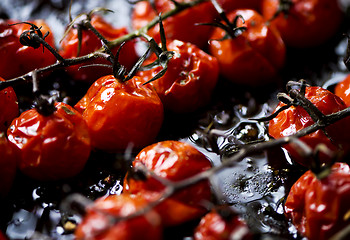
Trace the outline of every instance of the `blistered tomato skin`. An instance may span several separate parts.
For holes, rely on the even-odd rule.
[[[345,79],[337,84],[334,90],[336,95],[340,97],[345,103],[349,108],[350,104],[350,75],[348,75]]]
[[[199,224],[196,228],[194,234],[194,240],[227,240],[234,239],[249,240],[254,239],[248,228],[245,222],[239,219],[238,216],[230,216],[224,219],[217,211],[213,210],[206,214],[201,220]]]
[[[42,180],[56,180],[75,176],[82,170],[90,154],[91,145],[90,144],[90,138],[87,126],[80,114],[67,104],[61,103],[54,104],[57,109],[54,113],[48,116],[41,115],[34,109],[28,110],[22,113],[18,118],[14,119],[8,130],[8,137],[11,142],[16,145],[20,155],[18,165],[20,170],[25,174],[35,179]]]
[[[293,106],[278,114],[277,116],[269,122],[269,133],[272,137],[277,138],[289,136],[315,123],[305,110],[299,106],[295,107]],[[345,118],[326,128],[327,132],[334,142],[333,142],[320,130],[300,138],[305,143],[313,149],[315,149],[318,144],[325,144],[329,149],[335,153],[341,151],[337,144],[342,145],[344,151],[348,153],[349,147],[349,136],[343,133],[348,130],[348,126],[350,126],[350,118]],[[337,112],[346,108],[345,103],[336,95],[320,87],[307,87],[305,97],[313,103],[322,113],[326,115]],[[310,159],[306,159],[298,153],[296,147],[288,144],[285,147],[293,157],[293,159],[302,165],[310,167]],[[324,163],[329,163],[332,161],[331,157],[321,154],[320,157],[320,161]],[[276,109],[276,110],[285,105],[280,102]]]
[[[218,80],[219,70],[218,63],[215,57],[209,55],[191,43],[186,43],[177,40],[173,40],[167,44],[167,49],[175,53],[173,57],[169,62],[167,72],[160,78],[150,83],[149,84],[155,89],[162,101],[165,109],[173,112],[180,113],[192,112],[205,105],[210,101],[212,93]],[[157,67],[147,71],[139,72],[138,74],[143,80],[148,81],[161,71],[163,67]],[[156,56],[152,55],[144,64],[150,63],[156,60]]]
[[[87,123],[91,134],[92,146],[98,149],[115,152],[123,151],[129,146],[140,149],[145,146],[152,143],[158,134],[162,124],[164,115],[163,105],[155,91],[148,86],[143,86],[139,78],[135,77],[128,81],[123,83],[118,81],[113,75],[108,75],[97,80],[90,88],[86,94],[74,107],[83,114],[83,118]]]
[[[244,26],[248,28],[240,35],[236,37],[218,41],[224,37],[227,32],[217,27],[213,32],[211,36],[212,41],[210,42],[209,49],[210,54],[216,57],[219,63],[220,73],[227,79],[235,83],[254,86],[263,85],[274,81],[278,76],[278,71],[284,66],[286,50],[280,34],[274,29],[269,27],[261,15],[255,10],[235,10],[227,15],[231,22],[238,14],[244,18],[245,23],[243,23],[241,18],[238,22],[238,27]]]
[[[158,176],[175,182],[183,180],[201,172],[205,171],[211,168],[211,163],[205,156],[196,149],[190,145],[182,142],[174,141],[164,141],[149,146],[145,148],[137,155],[133,164],[134,168],[143,165],[148,169]],[[176,225],[198,217],[205,213],[206,209],[202,206],[211,199],[211,192],[210,187],[207,181],[203,181],[178,192],[155,208],[160,213],[164,225]],[[126,177],[124,183],[124,191],[135,194],[140,193],[150,199],[156,199],[160,193],[164,190],[164,186],[152,177],[146,180],[138,180],[131,177]]]
[[[348,226],[350,206],[349,206],[348,202],[350,198],[350,171],[349,166],[345,163],[335,163],[332,167],[331,172],[328,176],[322,179],[317,179],[311,171],[307,171],[304,175],[300,177],[292,187],[285,203],[285,214],[287,218],[291,219],[299,232],[311,240],[318,239],[318,240],[329,239],[345,227]]]
[[[217,13],[211,3],[205,2],[185,10],[173,16],[163,20],[163,24],[167,41],[168,40],[175,40],[175,39],[194,44],[203,49],[207,44],[211,31],[211,28],[207,26],[199,26],[198,23],[207,23],[212,22]],[[132,24],[135,30],[145,26],[152,20],[157,17],[159,13],[164,13],[175,8],[174,4],[169,0],[158,0],[154,1],[156,12],[149,1],[141,1],[135,4],[132,15]],[[157,25],[148,31],[148,34],[160,43],[159,25]],[[182,0],[178,2],[190,2],[187,0]]]
[[[20,21],[10,20],[0,20],[0,76],[5,79],[9,79],[17,77],[36,69],[51,65],[56,62],[56,58],[46,48],[44,52],[42,47],[35,49],[31,47],[22,45],[19,40],[21,34],[25,31],[29,30],[31,26],[27,24],[21,24],[10,26],[8,25],[16,23]],[[41,28],[41,32],[45,35],[45,33],[50,32],[50,34],[44,39],[48,44],[54,48],[55,44],[52,32],[47,24],[42,20],[35,20],[30,22]]]
[[[8,88],[1,90],[0,93],[0,132],[6,132],[7,129],[14,118],[18,116],[19,112],[17,97],[12,87],[8,87]],[[5,80],[0,77],[0,81],[4,81]]]
[[[333,36],[340,27],[344,14],[340,8],[338,1],[330,0],[292,0],[292,4],[288,14],[280,13],[276,18],[272,19],[278,9],[280,2],[279,0],[262,0],[261,11],[265,19],[270,21],[271,26],[275,27],[280,33],[287,46],[299,48],[313,47],[324,43]]]
[[[78,36],[78,30],[73,28],[68,33],[62,41],[60,53],[63,57],[68,59],[77,57],[78,56],[83,56],[96,51],[102,47],[101,41],[92,31],[85,29],[82,30],[82,39],[80,51],[78,55],[78,47],[79,43]],[[89,82],[94,82],[99,78],[112,73],[110,68],[94,66],[95,67],[80,68],[85,65],[98,64],[111,64],[106,60],[101,58],[97,58],[82,64],[71,66],[67,68],[68,73],[76,80],[79,80]],[[109,24],[99,15],[92,15],[91,22],[92,26],[104,37],[109,41],[116,39],[129,33],[126,28],[116,28]],[[133,41],[128,41],[123,47],[121,51],[119,60],[122,65],[130,69],[137,60],[138,58],[135,49],[135,45]],[[115,55],[119,47],[117,46],[111,50]]]
[[[5,133],[0,132],[0,151],[1,155],[0,160],[0,198],[6,196],[9,191],[10,190],[16,173],[18,156],[15,148],[12,143],[10,143],[7,139],[5,135]],[[0,235],[0,240],[1,238],[1,233]]]

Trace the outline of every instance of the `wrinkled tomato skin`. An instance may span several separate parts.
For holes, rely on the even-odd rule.
[[[164,20],[163,23],[166,39],[171,40],[180,40],[185,42],[189,42],[196,45],[202,49],[206,46],[211,32],[211,27],[196,25],[199,23],[207,23],[212,22],[217,13],[211,3],[207,2],[204,2],[181,12]],[[134,5],[132,16],[132,24],[134,29],[138,29],[145,26],[152,20],[158,16],[158,13],[164,13],[170,10],[174,9],[174,4],[169,0],[157,0],[155,1],[156,12],[148,1],[141,1]],[[148,34],[160,43],[159,24],[149,30]],[[178,2],[189,2],[189,0],[182,0]]]
[[[302,107],[298,106],[296,107],[292,106],[278,114],[276,117],[269,122],[269,133],[272,137],[277,138],[289,136],[315,123],[312,119]],[[337,145],[337,144],[341,144],[345,152],[348,152],[349,148],[349,138],[347,134],[344,134],[350,125],[350,118],[347,117],[327,127],[326,130],[329,135],[334,141],[334,143],[320,130],[300,138],[305,143],[313,149],[315,149],[318,144],[325,144],[329,149],[335,153],[341,151]],[[326,115],[337,112],[346,108],[345,103],[336,95],[320,87],[307,87],[305,96],[309,100],[324,114]],[[284,146],[289,152],[295,161],[302,165],[310,167],[310,163],[308,159],[303,157],[299,154],[294,146],[289,144]],[[331,157],[321,153],[320,157],[320,161],[324,163],[328,163],[332,160]],[[281,103],[280,102],[276,109],[276,110],[286,104]]]
[[[17,165],[18,156],[15,148],[7,139],[5,135],[5,133],[0,133],[0,151],[1,155],[0,160],[0,198],[6,196],[10,189],[11,189],[13,181],[15,176]],[[0,238],[1,240],[1,235]]]
[[[68,59],[89,54],[101,48],[102,46],[101,41],[92,31],[85,29],[82,30],[82,41],[79,56],[78,53],[78,46],[79,42],[78,37],[78,30],[73,28],[68,33],[62,41],[60,53],[64,58]],[[91,83],[101,77],[111,73],[112,72],[111,68],[101,67],[93,66],[95,67],[80,68],[85,65],[98,64],[110,64],[110,62],[101,58],[95,59],[85,63],[72,66],[66,68],[69,74],[76,80],[86,81]],[[116,39],[129,33],[126,28],[116,28],[109,24],[99,15],[92,15],[91,22],[92,26],[104,37],[109,41]],[[138,59],[135,48],[135,45],[133,41],[128,41],[121,50],[119,60],[121,64],[129,69],[131,69],[133,65]],[[111,50],[115,55],[119,47],[117,46]]]
[[[7,132],[9,140],[14,144],[20,153],[18,166],[23,173],[32,178],[40,180],[56,180],[74,176],[82,170],[90,154],[90,139],[87,126],[80,114],[67,104],[61,103],[54,104],[57,109],[54,113],[48,116],[44,116],[40,114],[34,109],[28,110],[22,113],[18,118],[14,119]]]
[[[350,207],[348,203],[350,196],[350,170],[348,164],[338,162],[333,165],[330,174],[326,177],[318,180],[311,171],[307,171],[304,175],[300,177],[292,187],[285,203],[285,214],[287,218],[291,219],[299,232],[311,240],[315,239],[319,240],[328,239],[348,225]]]
[[[123,151],[129,146],[139,149],[152,143],[155,139],[162,125],[164,112],[162,103],[155,91],[147,86],[143,86],[139,78],[135,77],[128,81],[123,83],[118,81],[113,75],[108,75],[97,80],[90,88],[87,93],[75,106],[78,111],[82,113],[84,120],[86,121],[90,131],[92,142],[92,146],[98,149],[114,152]]]
[[[6,132],[7,129],[14,118],[18,116],[19,112],[18,102],[17,97],[12,87],[8,87],[0,91],[0,132]],[[4,81],[5,80],[0,77],[0,81]]]
[[[10,26],[7,25],[17,23],[20,21],[10,20],[0,20],[0,76],[5,79],[9,79],[17,77],[27,73],[35,69],[44,67],[52,64],[56,62],[56,59],[48,49],[43,50],[42,46],[36,49],[21,44],[19,40],[21,33],[30,29],[30,25],[26,24],[20,24],[16,25]],[[54,37],[48,25],[42,20],[35,20],[30,22],[41,28],[41,32],[45,35],[45,33],[50,32],[50,34],[44,39],[48,44],[54,48],[55,46]]]
[[[345,79],[337,84],[334,90],[334,93],[342,99],[348,108],[350,105],[350,75],[348,75]]]
[[[281,12],[275,19],[271,20],[279,6],[279,0],[263,0],[261,10],[262,14],[266,20],[270,20],[270,24],[278,30],[287,46],[298,48],[303,48],[312,47],[323,44],[335,34],[340,27],[344,14],[340,8],[338,1],[332,0],[292,0],[292,4],[291,8],[288,12],[288,16]]]
[[[136,212],[146,207],[149,202],[140,196],[126,194],[122,194],[120,195],[113,195],[103,198],[97,199],[92,206],[88,208],[87,213],[83,219],[82,223],[78,225],[75,234],[77,240],[87,239],[96,240],[141,240],[139,239],[148,240],[158,240],[162,239],[162,230],[160,216],[153,210],[149,211],[144,215],[124,221],[120,221],[113,224],[109,224],[110,217],[125,217]]]
[[[194,240],[228,240],[232,239],[251,240],[253,239],[252,235],[249,230],[245,222],[244,222],[236,216],[229,217],[228,219],[224,219],[219,213],[213,210],[206,214],[201,220],[199,224],[196,228],[194,234]]]
[[[155,89],[163,103],[165,109],[173,112],[180,113],[192,112],[205,105],[210,101],[211,95],[215,87],[218,80],[219,69],[217,59],[209,55],[191,43],[185,43],[181,41],[175,40],[167,44],[167,49],[175,53],[173,57],[169,62],[167,72],[160,78],[150,83],[149,84]],[[142,71],[137,74],[144,80],[148,81],[161,71],[162,67],[159,66],[148,71]],[[156,56],[152,55],[145,64],[150,63],[156,60]]]
[[[210,42],[209,49],[210,54],[217,58],[220,68],[220,73],[227,79],[235,83],[254,86],[263,85],[274,81],[278,76],[278,71],[284,66],[286,50],[281,37],[277,31],[267,25],[261,15],[255,11],[246,9],[247,10],[237,10],[229,13],[228,17],[231,22],[237,15],[241,15],[245,21],[244,24],[241,19],[238,22],[238,26],[246,26],[247,30],[240,35],[233,39],[231,38],[220,41],[216,40],[225,37],[225,33],[221,28],[216,28],[211,36],[212,41]]]
[[[164,141],[149,146],[143,149],[136,157],[132,167],[144,166],[158,176],[175,182],[183,180],[201,172],[205,171],[211,168],[211,163],[205,156],[196,149],[190,145],[182,142],[174,141]],[[211,192],[209,184],[206,180],[179,191],[156,208],[162,217],[162,221],[164,225],[176,225],[203,215],[207,211],[202,205],[211,200]],[[126,176],[124,183],[124,191],[135,194],[140,193],[150,199],[157,198],[159,193],[164,189],[164,186],[154,178],[150,178],[146,180],[139,180]]]
[[[252,9],[258,11],[260,10],[260,7],[262,0],[222,0],[218,0],[218,2],[225,12],[230,12],[234,10],[241,9]]]

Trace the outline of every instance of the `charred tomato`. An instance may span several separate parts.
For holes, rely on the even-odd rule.
[[[38,113],[37,109],[31,109],[24,112],[17,118],[13,120],[8,130],[8,138],[16,147],[19,152],[19,169],[25,174],[35,179],[44,180],[56,180],[74,176],[82,170],[90,154],[90,138],[87,126],[80,113],[68,105],[63,103],[55,103],[56,109],[53,114],[46,116]]]
[[[220,73],[227,79],[235,83],[254,86],[268,84],[277,78],[279,70],[284,66],[285,58],[285,46],[279,33],[274,29],[269,27],[261,15],[257,12],[253,10],[236,10],[226,15],[231,22],[238,16],[243,16],[244,24],[242,19],[238,19],[237,23],[237,27],[247,27],[239,36],[232,36],[223,40],[227,33],[222,28],[216,28],[211,36],[209,50],[211,54],[217,58],[220,68]]]
[[[191,112],[207,104],[216,85],[219,72],[217,59],[209,55],[191,43],[187,43],[177,40],[173,40],[167,44],[167,49],[175,53],[168,63],[168,67],[166,73],[160,78],[149,83],[155,89],[163,103],[165,109],[178,113]],[[143,80],[148,81],[163,69],[163,68],[159,66],[150,70],[137,73]],[[154,54],[144,63],[147,64],[156,60],[156,55]]]
[[[148,86],[143,86],[138,76],[126,82],[120,82],[112,75],[108,75],[97,80],[89,89],[86,94],[74,107],[81,113],[89,128],[91,136],[92,146],[98,149],[115,152],[124,150],[129,146],[137,148],[141,148],[150,144],[154,141],[161,127],[163,120],[163,106],[156,92]]]
[[[17,97],[12,87],[8,87],[0,91],[0,132],[4,131],[5,132],[14,118],[18,116],[19,112]],[[4,81],[5,80],[0,77],[0,81]]]

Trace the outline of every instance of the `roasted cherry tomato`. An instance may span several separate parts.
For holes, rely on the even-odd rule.
[[[202,218],[199,224],[195,230],[194,237],[195,240],[224,240],[237,239],[244,240],[253,239],[252,235],[249,230],[245,222],[238,217],[238,216],[228,212],[228,209],[224,209],[219,211],[213,210]]]
[[[65,58],[72,58],[89,54],[101,48],[102,46],[101,40],[90,30],[86,29],[82,29],[82,35],[81,48],[79,54],[78,51],[79,42],[78,35],[78,29],[72,28],[61,42],[61,47],[60,54]],[[93,66],[84,68],[80,68],[85,65],[100,64],[109,64],[111,63],[102,58],[97,58],[82,64],[71,66],[67,68],[68,73],[75,79],[85,81],[92,82],[103,76],[112,73],[111,69],[104,67]],[[91,18],[91,25],[104,37],[110,41],[118,38],[129,33],[126,28],[116,28],[106,22],[100,15],[93,15]],[[121,50],[119,60],[121,64],[130,69],[137,60],[138,58],[135,49],[135,45],[133,41],[128,41]],[[115,54],[119,47],[116,47],[111,50]]]
[[[279,8],[280,0],[262,0],[262,6],[261,8],[262,14],[266,20],[270,21],[270,25],[278,29],[287,46],[302,48],[316,46],[322,44],[335,34],[339,28],[344,14],[340,8],[338,1],[334,0],[292,0],[289,10],[280,13],[274,18],[273,18]]]
[[[96,200],[94,204],[87,209],[87,213],[82,222],[75,231],[76,240],[86,239],[97,240],[141,240],[139,239],[148,240],[155,240],[162,239],[162,233],[161,220],[158,214],[152,210],[147,212],[143,215],[126,220],[113,221],[113,217],[117,218],[126,217],[146,207],[148,203],[141,195],[120,194],[122,195],[111,195],[107,197]]]
[[[319,179],[310,171],[307,171],[303,176],[302,175],[292,187],[285,203],[285,214],[287,218],[291,219],[299,232],[311,240],[316,239],[318,240],[329,239],[345,227],[348,226],[350,207],[348,203],[350,196],[350,169],[348,165],[344,163],[335,163],[331,169],[331,173],[326,177]]]
[[[8,142],[7,137],[6,139],[5,133],[0,133],[0,151],[1,155],[0,160],[0,196],[5,196],[9,191],[12,185],[13,180],[15,176],[17,165],[17,158],[18,156],[15,148],[12,143]],[[0,240],[1,238],[1,233],[0,235]]]
[[[18,116],[19,112],[18,102],[17,101],[17,97],[12,87],[8,87],[8,88],[1,90],[0,93],[0,132],[5,131],[6,131],[8,127],[14,118]],[[5,80],[0,77],[0,81],[4,81]]]
[[[226,12],[230,12],[237,9],[253,9],[257,11],[261,10],[260,9],[261,1],[263,0],[243,0],[245,1],[239,0],[218,0],[218,2],[221,6]]]
[[[307,112],[302,107],[298,106],[296,107],[292,106],[278,114],[277,116],[269,122],[269,133],[272,137],[277,138],[288,136],[293,134],[304,128],[305,128],[315,123],[314,122]],[[327,132],[332,139],[333,142],[320,130],[300,138],[301,140],[313,149],[319,144],[325,144],[333,152],[341,151],[337,144],[342,145],[344,151],[349,151],[349,136],[343,133],[350,124],[350,118],[345,118],[325,128]],[[305,97],[313,103],[322,113],[326,115],[337,112],[346,108],[345,103],[336,95],[320,87],[307,87],[306,90]],[[297,162],[305,166],[311,167],[310,159],[305,158],[299,154],[296,147],[288,144],[285,147]],[[331,161],[331,157],[321,154],[320,159],[321,163],[328,163]],[[279,103],[276,110],[285,105],[284,103]]]
[[[211,168],[211,163],[205,156],[195,148],[188,144],[176,141],[165,141],[154,144],[143,149],[137,156],[133,164],[134,168],[144,165],[148,169],[158,176],[175,182],[186,179]],[[161,216],[164,225],[175,225],[198,217],[205,213],[206,209],[202,206],[211,199],[211,193],[209,185],[207,181],[203,181],[185,189],[181,190],[155,208]],[[126,176],[124,183],[124,191],[131,193],[139,193],[151,200],[158,197],[162,190],[164,190],[164,186],[154,178],[150,177],[145,180],[141,180]]]
[[[240,18],[237,23],[238,28],[244,26],[247,28],[242,34],[233,38],[232,37],[224,40],[220,40],[225,36],[226,32],[220,28],[216,28],[211,36],[211,40],[209,48],[211,54],[217,58],[220,66],[220,72],[225,78],[230,80],[235,83],[255,86],[269,83],[275,79],[279,70],[284,66],[285,58],[285,46],[278,32],[266,24],[262,16],[253,10],[237,10],[228,14],[228,18],[231,22],[239,15],[243,17],[245,24]]]
[[[87,126],[80,113],[68,105],[63,103],[55,103],[56,109],[53,114],[46,116],[39,114],[36,109],[27,110],[21,114],[18,118],[14,119],[8,130],[8,137],[11,142],[15,144],[20,153],[19,160],[19,167],[22,172],[30,177],[41,180],[54,180],[71,177],[79,173],[83,168],[90,154],[90,139]]]
[[[0,20],[0,76],[7,80],[22,75],[35,69],[44,67],[52,64],[56,62],[56,59],[52,53],[46,49],[44,51],[42,46],[35,49],[29,46],[25,46],[20,43],[20,36],[23,32],[28,31],[31,27],[30,25],[23,23],[11,26],[8,25],[20,22],[19,21],[9,20]],[[53,34],[52,34],[48,25],[42,20],[28,21],[34,24],[41,30],[43,37],[47,32],[51,33],[44,40],[53,47],[55,46]]]
[[[148,86],[143,86],[138,76],[124,83],[119,81],[112,75],[108,75],[97,80],[90,88],[87,93],[74,107],[83,114],[83,118],[87,123],[91,134],[92,146],[102,150],[113,151],[122,151],[130,145],[136,148],[141,148],[153,142],[157,135],[161,127],[163,120],[163,106],[156,92]]]
[[[212,22],[217,13],[211,3],[205,2],[193,7],[192,7],[164,20],[163,22],[166,38],[170,40],[178,39],[185,42],[189,42],[194,44],[201,48],[205,47],[209,38],[211,28],[207,26],[199,26],[198,23],[207,23]],[[149,1],[140,1],[133,7],[132,24],[135,29],[138,29],[145,26],[152,20],[157,17],[159,13],[164,13],[175,8],[172,0],[154,0],[154,8]],[[148,34],[160,43],[159,25],[157,25],[149,30]],[[177,2],[188,2],[191,0],[181,0]]]
[[[208,103],[214,88],[217,82],[219,72],[217,59],[207,54],[194,45],[189,43],[185,43],[177,40],[174,40],[167,44],[167,49],[175,53],[173,57],[168,63],[168,67],[166,73],[160,78],[150,83],[155,89],[163,103],[165,109],[178,113],[191,112]],[[157,67],[147,71],[139,72],[138,75],[147,82],[149,80],[162,70],[162,67]],[[156,56],[152,55],[153,56],[144,63],[146,64],[156,60]]]
[[[336,95],[342,98],[342,99],[349,108],[350,104],[350,75],[348,75],[344,80],[337,84],[334,90]]]

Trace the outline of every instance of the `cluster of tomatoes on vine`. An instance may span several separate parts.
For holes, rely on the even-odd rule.
[[[90,82],[91,86],[84,97],[73,106],[38,94],[36,107],[19,114],[16,96],[11,86],[0,91],[1,110],[0,123],[0,148],[3,155],[1,159],[1,194],[5,195],[9,190],[17,168],[30,177],[45,181],[72,177],[82,170],[92,150],[97,149],[110,152],[120,152],[129,147],[142,150],[135,159],[132,170],[125,179],[123,195],[99,199],[87,209],[87,215],[76,231],[77,239],[139,239],[141,233],[144,239],[161,239],[163,227],[177,225],[204,215],[210,207],[211,197],[209,182],[204,181],[179,191],[162,201],[149,211],[143,212],[151,202],[159,202],[167,188],[167,184],[189,178],[211,168],[211,163],[204,155],[189,145],[175,141],[167,141],[153,144],[162,124],[165,110],[184,114],[205,106],[208,102],[220,76],[236,84],[259,86],[278,80],[280,71],[284,66],[286,55],[286,47],[303,48],[322,44],[335,34],[342,21],[343,13],[335,0],[288,1],[268,0],[222,0],[210,2],[203,2],[167,18],[140,36],[148,41],[152,54],[143,56],[138,60],[134,41],[128,41],[120,47],[110,48],[112,41],[128,34],[126,28],[116,29],[95,12],[79,15],[69,26],[57,53],[54,47],[54,39],[47,25],[41,20],[19,23],[13,20],[0,20],[0,74],[3,82],[30,72],[25,78],[37,80],[48,66],[63,63],[68,74],[73,80]],[[348,219],[341,216],[349,210],[344,204],[348,192],[344,189],[350,176],[349,169],[345,164],[338,163],[332,167],[331,172],[320,180],[311,173],[302,177],[292,189],[285,205],[286,213],[301,233],[312,239],[321,236],[331,236],[346,225]],[[344,82],[336,88],[336,95],[319,87],[309,87],[302,83],[296,90],[294,85],[289,89],[289,95],[279,96],[282,101],[269,125],[269,134],[275,138],[290,135],[316,122],[324,116],[347,108],[349,83]],[[285,146],[295,161],[313,169],[323,170],[334,162],[334,152],[342,150],[345,155],[349,150],[349,138],[338,131],[339,127],[348,128],[350,119],[346,118],[335,124],[299,139],[314,150],[322,144],[330,151],[322,151],[316,156],[305,157],[297,143]],[[217,209],[204,217],[194,233],[195,239],[206,239],[212,235],[216,239],[227,239],[240,233],[240,238],[251,238],[248,228],[235,214]],[[135,29],[141,29],[160,14],[181,7],[182,1],[156,0],[151,3],[146,1],[137,2],[134,7],[132,22]],[[315,186],[312,193],[307,193],[305,186],[312,182]],[[337,206],[339,211],[325,214],[331,206]],[[322,230],[315,233],[310,230],[315,224]],[[313,209],[309,206],[317,203],[326,207]],[[80,62],[72,62],[82,56],[88,56]],[[224,225],[220,231],[214,228],[216,224]],[[128,219],[128,216],[139,212],[144,213]],[[325,179],[336,186],[324,185]],[[144,169],[148,170],[138,174],[136,170]],[[313,195],[308,200],[305,195]],[[215,21],[221,16],[222,21]],[[324,193],[325,187],[330,192]],[[34,88],[38,82],[33,81]]]

